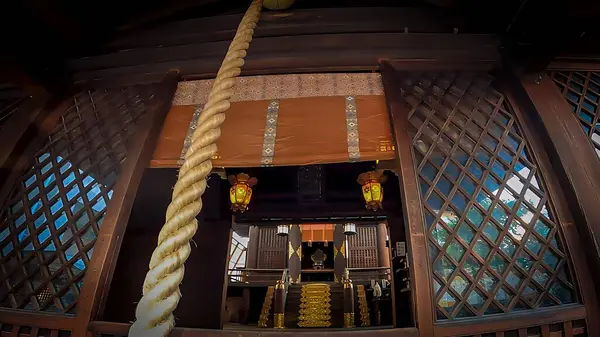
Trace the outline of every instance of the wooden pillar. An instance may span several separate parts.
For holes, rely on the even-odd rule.
[[[285,326],[284,319],[285,321],[285,285],[282,280],[278,280],[275,287],[274,300],[273,320],[273,324],[274,328],[283,329]]]
[[[379,267],[390,267],[390,257],[388,247],[386,247],[387,231],[388,233],[387,227],[385,223],[382,222],[377,224],[377,237],[378,253]]]
[[[565,241],[574,269],[588,317],[598,317],[600,313],[600,207],[600,162],[578,119],[559,90],[550,78],[543,76],[537,81],[526,79],[519,80],[510,76],[501,83],[512,106],[524,126],[525,138],[529,139],[547,184],[548,192],[553,198],[557,219],[562,227]],[[596,335],[600,329],[600,320],[588,320],[588,335]]]
[[[246,268],[251,268],[249,269],[257,268],[257,264],[259,239],[259,230],[258,226],[252,225],[249,229],[249,238],[247,251],[247,255]]]
[[[128,152],[128,156],[123,165],[114,189],[113,196],[108,204],[107,210],[94,247],[94,253],[84,278],[77,309],[76,322],[71,336],[86,336],[89,322],[102,312],[108,292],[126,227],[143,173],[151,159],[154,148],[164,120],[171,106],[171,102],[177,87],[179,74],[173,72],[168,74],[158,88],[153,100],[149,102],[147,108],[151,110],[143,121],[139,131],[135,136]]]
[[[344,320],[344,328],[351,328],[355,326],[354,301],[354,290],[353,285],[351,280],[347,278],[344,278],[343,285],[343,298]]]
[[[345,270],[347,266],[346,247],[346,237],[343,228],[343,224],[335,224],[334,231],[334,249],[334,281],[337,283],[341,283],[343,279]]]
[[[300,283],[301,277],[301,270],[302,248],[302,234],[301,230],[300,225],[296,224],[290,225],[288,244],[288,267],[289,271],[290,283]]]
[[[416,326],[419,330],[420,336],[434,336],[433,325],[434,320],[430,263],[427,254],[428,247],[426,230],[423,224],[423,217],[418,185],[411,149],[411,142],[408,132],[408,109],[401,95],[401,90],[395,69],[387,61],[380,66],[388,110],[390,116],[395,140],[401,197],[404,213],[404,223],[407,227],[408,239],[409,260],[412,267],[411,280],[413,295],[413,305],[415,316]]]

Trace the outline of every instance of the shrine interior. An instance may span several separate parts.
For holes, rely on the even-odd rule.
[[[402,219],[398,179],[392,171],[384,171],[387,181],[381,185],[385,192],[382,209],[375,211],[366,208],[358,175],[390,163],[361,162],[355,163],[276,167],[223,169],[220,174],[212,174],[204,199],[205,205],[197,219],[204,224],[210,223],[211,235],[199,231],[193,239],[191,256],[186,263],[186,280],[181,284],[182,299],[175,314],[179,324],[187,327],[224,325],[224,329],[249,328],[272,324],[264,313],[275,282],[287,272],[290,284],[285,305],[286,327],[297,328],[303,324],[320,324],[300,319],[300,305],[308,300],[301,286],[315,284],[326,285],[331,319],[322,327],[340,328],[344,326],[343,295],[343,277],[349,277],[357,290],[355,296],[355,327],[360,328],[384,328],[413,326],[410,287],[405,252],[392,255],[389,242],[405,242],[405,231]],[[162,223],[177,173],[175,169],[149,169],[144,174],[143,183],[135,201],[107,301],[104,319],[117,322],[132,321],[137,298],[136,290],[141,288],[149,259]],[[229,182],[222,177],[244,173],[259,180],[253,188],[252,199],[245,212],[232,214],[229,208]],[[218,303],[226,296],[225,313],[215,313],[207,303]],[[288,235],[277,234],[283,226]],[[392,303],[392,292],[396,292],[396,302]],[[345,234],[345,229],[355,232]]]

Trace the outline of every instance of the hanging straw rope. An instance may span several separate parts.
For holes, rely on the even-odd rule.
[[[177,306],[181,296],[179,287],[184,275],[184,263],[187,259],[191,250],[189,241],[197,231],[198,225],[196,218],[202,208],[202,196],[206,188],[206,178],[212,169],[211,157],[217,152],[216,142],[220,135],[220,127],[225,119],[225,111],[229,109],[236,77],[240,75],[246,54],[262,9],[262,0],[253,0],[238,28],[215,79],[206,104],[197,124],[197,128],[193,134],[191,146],[187,152],[172,194],[172,200],[166,212],[166,221],[159,234],[157,247],[153,253],[149,265],[150,269],[146,276],[143,287],[143,296],[136,309],[136,322],[131,326],[129,337],[166,337],[174,327],[174,319],[173,312]]]

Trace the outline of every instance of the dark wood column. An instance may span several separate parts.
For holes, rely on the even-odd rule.
[[[334,231],[334,279],[336,283],[341,283],[343,279],[345,269],[347,265],[346,248],[346,237],[343,232],[343,224],[335,224]]]
[[[578,119],[559,90],[549,77],[543,76],[537,80],[523,79],[519,82],[515,77],[507,78],[502,84],[512,105],[527,127],[524,131],[529,132],[528,137],[537,152],[538,161],[545,172],[549,191],[554,199],[558,219],[562,226],[568,251],[571,256],[583,301],[586,307],[588,317],[598,317],[600,297],[600,209],[600,162]],[[600,321],[588,320],[588,331],[600,331]]]
[[[561,182],[569,197],[570,207],[576,217],[576,223],[586,249],[587,254],[591,264],[591,270],[600,271],[600,162],[588,138],[582,129],[580,123],[562,94],[549,77],[544,76],[540,81],[525,80],[521,82],[530,99],[537,114],[539,124],[548,135],[548,141],[544,142],[555,168],[563,178]],[[600,284],[600,272],[595,272],[596,284]]]
[[[257,268],[258,247],[259,235],[259,229],[256,225],[249,226],[249,238],[247,250],[247,258],[245,268]]]
[[[396,144],[397,158],[401,195],[404,212],[404,222],[409,233],[407,243],[409,252],[408,257],[412,268],[410,275],[413,298],[413,303],[416,325],[421,336],[433,336],[433,307],[430,264],[427,254],[427,241],[426,230],[423,223],[423,217],[417,178],[413,162],[413,157],[411,151],[411,143],[408,132],[408,109],[401,96],[401,91],[396,72],[391,64],[385,62],[380,66],[388,109],[390,116]]]
[[[290,226],[288,242],[288,266],[290,279],[290,283],[300,283],[301,270],[302,248],[302,235],[300,226],[298,224],[294,224]]]
[[[388,230],[386,224],[382,222],[377,225],[377,243],[379,266],[382,267],[390,267],[390,257],[388,249],[386,246],[386,239]]]

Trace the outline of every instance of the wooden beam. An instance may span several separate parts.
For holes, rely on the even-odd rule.
[[[596,283],[600,287],[600,207],[600,162],[589,139],[582,129],[580,123],[560,91],[549,77],[543,76],[541,80],[537,82],[526,80],[521,81],[522,85],[530,100],[530,107],[529,114],[536,114],[538,122],[548,136],[549,142],[545,142],[546,147],[555,168],[564,178],[561,182],[568,196],[572,196],[569,200],[571,209],[575,216],[579,232],[584,244],[592,270],[597,278]]]
[[[178,73],[170,72],[159,86],[159,90],[155,95],[153,100],[147,103],[147,107],[150,111],[143,121],[128,150],[128,156],[124,163],[114,189],[114,194],[108,205],[106,214],[95,244],[93,256],[85,276],[79,299],[76,324],[72,332],[72,336],[85,336],[87,329],[88,323],[102,313],[102,309],[108,294],[110,284],[129,217],[143,173],[151,158],[163,122],[170,108],[179,77]]]
[[[541,176],[544,181],[550,197],[550,201],[555,210],[553,214],[561,229],[564,245],[569,256],[574,274],[574,282],[579,291],[579,303],[584,303],[588,317],[598,317],[600,313],[592,272],[586,260],[586,253],[581,245],[582,239],[578,231],[563,188],[560,183],[543,143],[551,141],[550,137],[544,134],[543,129],[536,130],[531,114],[524,114],[525,110],[515,97],[519,95],[519,91],[524,94],[517,83],[510,83],[510,81],[500,81],[500,86],[522,127],[523,135],[528,141],[532,150],[530,154],[538,165]],[[587,328],[590,335],[596,335],[600,329],[600,320],[589,320]]]
[[[49,100],[37,114],[31,123],[29,123],[25,129],[21,129],[21,135],[18,130],[14,131],[10,130],[3,131],[3,136],[0,136],[0,140],[4,140],[4,131],[7,137],[16,137],[16,139],[8,141],[8,144],[13,143],[12,148],[8,147],[4,153],[4,146],[0,150],[0,157],[2,157],[0,164],[0,204],[5,202],[9,196],[14,183],[21,178],[23,171],[27,169],[31,163],[31,159],[47,140],[48,135],[52,132],[57,123],[59,118],[69,106],[70,100],[60,100],[56,97]]]
[[[416,324],[421,336],[433,336],[434,310],[433,305],[431,277],[431,264],[428,258],[428,251],[427,232],[424,226],[422,208],[417,178],[413,161],[411,142],[408,132],[408,109],[401,95],[401,89],[396,71],[391,64],[384,62],[381,66],[382,78],[397,149],[397,161],[404,217],[404,222],[407,228],[408,246],[411,270],[410,274],[411,278],[410,282],[413,294],[413,305]]]
[[[535,81],[527,79],[521,80],[522,90],[514,89],[511,99],[515,102],[536,128],[553,169],[556,173],[567,204],[574,221],[569,218],[563,225],[567,227],[574,226],[578,233],[578,239],[571,243],[572,249],[571,254],[573,259],[585,259],[585,267],[576,268],[584,298],[595,293],[595,300],[584,300],[592,318],[597,316],[600,293],[600,212],[598,206],[600,199],[600,162],[590,141],[584,132],[576,116],[560,91],[550,78],[542,75],[540,79]],[[514,88],[518,88],[519,82],[509,85]],[[592,322],[591,327],[597,330],[596,322]],[[583,250],[583,254],[577,254],[577,250]],[[576,267],[582,261],[574,261]]]
[[[580,305],[573,305],[569,306],[562,306],[530,310],[517,313],[505,314],[495,317],[491,316],[485,317],[478,317],[458,322],[439,323],[435,325],[435,334],[430,336],[441,337],[449,337],[467,335],[472,335],[516,330],[522,328],[533,327],[582,319],[586,318],[586,311],[584,306]]]
[[[315,72],[348,71],[375,71],[381,59],[395,59],[423,61],[453,62],[494,64],[500,60],[498,52],[499,40],[492,35],[428,34],[384,33],[352,33],[350,34],[331,34],[286,36],[255,38],[249,51],[243,71],[243,75]],[[214,78],[229,41],[220,41],[177,46],[135,49],[127,51],[72,61],[69,65],[77,72],[74,79],[77,84],[112,81],[133,80],[142,81],[147,78],[152,78],[171,69],[178,69],[186,79]]]
[[[6,173],[11,171],[18,157],[26,145],[36,133],[36,119],[40,113],[49,112],[47,109],[43,109],[46,100],[44,96],[36,99],[32,98],[25,98],[20,101],[12,114],[4,124],[0,126],[0,143],[2,146],[0,149],[0,185],[2,185],[3,179],[6,175]],[[41,120],[46,116],[40,116]]]
[[[21,310],[0,308],[0,324],[6,324],[29,327],[35,327],[54,330],[71,330],[75,322],[75,318],[71,316],[60,315],[40,312],[34,312],[25,310]]]
[[[600,71],[600,57],[596,56],[581,56],[579,57],[557,57],[552,61],[548,64],[547,70],[568,71],[591,71],[595,72]]]
[[[342,8],[331,8],[299,9],[284,12],[278,11],[263,11],[254,36],[256,38],[280,36],[330,34],[399,32],[422,33],[451,33],[456,28],[462,31],[461,23],[446,12],[437,14],[429,9],[398,7],[354,7]],[[126,34],[121,34],[106,45],[106,52],[161,46],[168,46],[194,44],[218,41],[228,41],[232,39],[242,17],[242,13],[236,14],[213,16],[198,18],[167,23],[151,29],[146,29]]]
[[[175,337],[249,337],[272,336],[302,336],[311,337],[315,336],[315,332],[308,329],[304,330],[286,331],[285,329],[281,331],[270,331],[260,330],[255,328],[246,330],[241,329],[223,330],[195,329],[175,327],[170,336]],[[405,328],[403,329],[358,329],[349,333],[347,330],[336,330],[320,333],[317,335],[324,335],[334,337],[346,337],[350,334],[354,337],[414,337],[423,336],[416,328]],[[95,321],[90,323],[90,331],[98,335],[106,335],[127,336],[131,324],[109,322]]]

